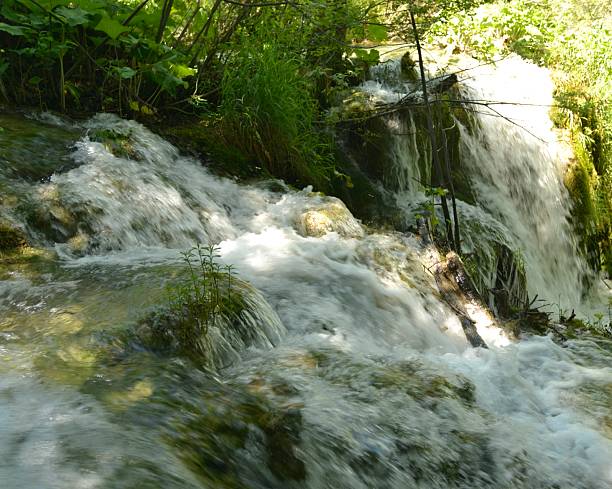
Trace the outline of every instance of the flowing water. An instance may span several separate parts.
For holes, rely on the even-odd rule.
[[[428,267],[440,257],[412,236],[366,229],[336,201],[310,191],[293,191],[274,181],[248,185],[217,177],[138,124],[103,114],[78,125],[47,116],[37,120],[2,114],[0,122],[2,213],[47,252],[34,260],[5,262],[0,274],[0,487],[5,488],[409,488],[448,488],[603,489],[612,485],[612,344],[601,339],[586,338],[557,345],[550,337],[529,337],[513,343],[485,317],[477,326],[490,349],[471,348],[454,312],[441,298]],[[244,348],[238,361],[216,372],[206,371],[184,356],[150,350],[134,339],[137,322],[149,308],[164,301],[164,287],[185,270],[178,253],[198,242],[219,244],[220,261],[234,265],[239,277],[257,289],[258,305],[283,337]],[[477,209],[494,216],[520,240],[522,236],[492,198]],[[100,131],[124,138],[129,144],[123,157],[114,155],[100,140]],[[546,228],[539,230],[545,243],[564,239]],[[509,192],[498,197],[509,205],[526,198]],[[557,218],[564,219],[564,207],[543,197],[540,205],[561,206]],[[320,216],[331,209],[337,222],[330,224]],[[547,262],[543,273],[562,273]],[[313,231],[311,224],[317,217],[325,226]],[[527,256],[529,260],[546,257],[544,252]]]
[[[474,105],[479,123],[472,131],[461,125],[461,145],[478,201],[491,215],[507,226],[523,254],[526,266],[528,284],[533,295],[540,293],[563,309],[570,309],[580,304],[584,277],[588,268],[585,261],[579,257],[569,221],[570,211],[569,196],[563,184],[563,163],[562,152],[548,114],[553,103],[553,85],[547,70],[528,63],[517,57],[512,57],[493,67],[489,65],[470,70],[470,78],[460,84],[463,99],[479,102],[488,101],[503,102],[486,106]]]
[[[593,278],[584,259],[579,255],[577,242],[570,225],[570,199],[563,183],[563,174],[567,159],[567,149],[559,141],[549,116],[553,101],[553,85],[548,70],[536,66],[514,55],[496,64],[479,65],[471,58],[457,57],[449,69],[458,71],[460,80],[453,103],[461,105],[473,117],[470,123],[455,121],[459,131],[460,159],[469,179],[470,190],[476,201],[476,206],[460,201],[458,210],[462,224],[465,250],[472,251],[478,246],[486,248],[489,236],[518,253],[525,266],[530,297],[538,296],[557,310],[567,311],[574,309],[588,315],[593,309],[593,302],[583,295],[597,295],[598,282],[590,291],[585,291],[585,284]],[[423,199],[423,183],[429,182],[430,176],[422,168],[432,168],[417,139],[414,120],[410,113],[403,113],[384,118],[392,141],[391,162],[398,202],[408,213],[414,215]],[[372,69],[371,79],[362,85],[362,90],[375,100],[388,103],[396,102],[411,93],[419,93],[418,83],[408,81],[402,75],[400,58],[393,58]],[[494,265],[496,260],[490,255],[484,259]],[[600,304],[606,304],[606,297],[598,297]]]

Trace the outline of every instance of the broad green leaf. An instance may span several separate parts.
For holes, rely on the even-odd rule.
[[[381,42],[386,40],[388,36],[387,28],[383,25],[379,25],[369,24],[367,27],[367,38],[374,42]]]
[[[73,98],[75,100],[78,102],[80,101],[80,93],[78,89],[74,84],[70,83],[65,83],[64,87],[65,87],[66,92],[70,94]]]
[[[120,77],[120,78],[125,79],[129,79],[133,77],[137,74],[137,71],[129,67],[119,67],[115,69],[115,70]]]
[[[170,67],[174,75],[179,78],[182,79],[195,74],[196,70],[185,65],[177,65],[171,64]]]
[[[368,50],[362,49],[355,50],[355,54],[358,60],[362,61],[369,64],[373,64],[378,63],[380,58],[380,54],[378,50],[372,49]]]
[[[30,29],[23,27],[19,26],[15,26],[0,22],[0,31],[2,31],[6,32],[11,35],[16,36],[23,36],[27,34],[30,30]]]
[[[72,27],[85,24],[89,22],[90,13],[77,7],[72,8],[61,7],[57,9],[56,8],[55,13],[66,19],[67,23]]]
[[[121,34],[128,31],[129,29],[121,24],[121,23],[113,19],[107,17],[103,17],[97,25],[95,29],[103,32],[107,34],[110,38],[115,39]]]

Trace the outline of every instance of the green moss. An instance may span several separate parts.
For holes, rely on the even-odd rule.
[[[210,167],[218,174],[246,179],[269,176],[255,160],[246,156],[234,146],[227,144],[223,138],[218,119],[211,117],[197,120],[181,122],[159,129],[163,136],[171,141],[183,150],[205,160]]]
[[[26,246],[27,241],[23,232],[6,222],[0,221],[0,253],[13,252]]]
[[[51,252],[47,250],[28,246],[22,246],[21,248],[15,249],[9,252],[4,252],[0,251],[0,264],[5,265],[24,265],[30,263],[41,262],[51,260],[55,255]]]
[[[612,255],[610,250],[612,242],[612,203],[609,198],[610,191],[609,187],[610,183],[607,175],[601,176],[596,172],[591,154],[588,150],[583,137],[579,131],[575,130],[572,136],[575,159],[570,165],[565,176],[565,185],[569,192],[572,202],[572,221],[580,240],[581,247],[591,266],[595,269],[604,268],[610,276],[612,273]]]
[[[91,139],[100,142],[105,146],[107,150],[117,157],[129,159],[138,159],[138,155],[132,144],[129,133],[123,133],[109,129],[100,129],[91,134]]]

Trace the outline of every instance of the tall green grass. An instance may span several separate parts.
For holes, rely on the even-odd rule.
[[[315,122],[318,112],[312,89],[297,58],[285,52],[279,44],[258,42],[243,48],[233,57],[226,67],[221,84],[221,102],[219,110],[221,117],[221,132],[226,144],[235,147],[253,164],[259,164],[271,174],[301,184],[312,184],[325,188],[333,169],[332,146],[327,136],[316,129]]]

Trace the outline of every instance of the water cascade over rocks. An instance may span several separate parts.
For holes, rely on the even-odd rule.
[[[61,161],[39,180],[19,173],[20,161],[8,158],[0,173],[0,189],[12,189],[2,197],[1,216],[25,233],[30,244],[48,250],[32,259],[7,258],[0,273],[0,480],[6,488],[202,488],[445,488],[604,489],[612,485],[611,344],[598,338],[569,341],[562,346],[543,336],[510,341],[483,308],[471,303],[461,304],[488,348],[473,348],[466,338],[457,308],[442,295],[432,270],[443,258],[412,235],[365,228],[339,200],[305,190],[293,191],[275,182],[245,185],[216,176],[141,125],[100,114],[82,125],[71,125],[61,141],[44,138],[68,124],[58,120],[19,120],[41,135],[35,141],[23,140],[33,154],[48,144],[65,153],[71,164]],[[223,336],[232,353],[213,370],[200,369],[185,356],[149,348],[135,333],[150,308],[164,302],[164,287],[185,271],[178,252],[198,242],[218,244],[221,263],[232,264],[251,295],[243,324],[254,330],[250,341],[240,333]],[[469,205],[475,215],[488,215],[519,244],[530,228],[541,242],[556,246],[564,237],[541,225],[566,212],[551,176],[518,179],[519,188],[488,194],[489,172],[502,172],[502,162],[489,163],[497,169],[472,173],[479,186],[478,201]],[[567,294],[576,275],[560,249],[557,266],[536,263],[547,256],[535,246],[524,251],[532,284],[555,282]],[[463,150],[473,155],[474,168],[489,164],[478,147],[492,144],[491,161],[503,150],[530,162],[526,172],[543,170],[526,155],[527,147],[502,150],[502,138],[489,143],[484,129],[467,134]],[[518,205],[531,194],[539,209],[530,213]],[[18,128],[7,125],[0,138],[19,138]],[[538,148],[532,159],[544,157]]]
[[[525,269],[527,289],[531,298],[536,296],[560,310],[588,310],[588,305],[581,306],[587,283],[593,275],[578,251],[577,241],[569,222],[571,201],[563,183],[564,166],[567,162],[567,149],[559,143],[548,114],[553,102],[553,86],[549,72],[515,56],[493,64],[480,65],[471,58],[458,56],[446,70],[459,72],[460,82],[453,87],[443,103],[434,107],[451,108],[446,120],[452,164],[451,172],[459,202],[458,209],[462,231],[463,251],[476,256],[483,291],[494,288],[501,255],[512,253]],[[387,140],[378,163],[386,187],[393,190],[397,204],[409,221],[422,212],[425,188],[431,180],[430,148],[422,109],[409,107],[378,118],[378,126],[383,125]],[[399,56],[372,68],[370,78],[359,87],[372,104],[389,104],[420,96],[419,84],[409,77]]]

